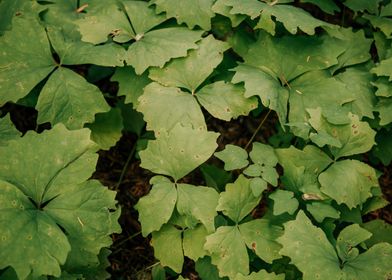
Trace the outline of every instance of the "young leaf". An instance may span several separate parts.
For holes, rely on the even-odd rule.
[[[277,216],[278,215],[285,213],[287,213],[291,215],[298,209],[299,204],[298,200],[294,197],[294,193],[289,191],[281,190],[276,190],[275,192],[269,195],[269,199],[270,197],[274,202],[273,210],[273,214]]]
[[[372,236],[372,233],[362,228],[357,224],[352,224],[352,225],[345,227],[339,234],[336,245],[338,256],[344,261],[352,260],[356,258],[359,254],[359,250],[355,247],[368,239]]]
[[[223,52],[229,48],[228,44],[224,42],[216,40],[211,34],[208,37],[204,38],[197,43],[198,47],[197,49],[190,50],[188,55],[186,57],[174,59],[162,68],[151,68],[149,76],[152,80],[156,81],[165,86],[184,88],[188,89],[190,92],[195,93],[196,90],[222,61],[223,57]]]
[[[211,7],[214,1],[212,0],[183,0],[179,2],[175,0],[153,0],[150,4],[155,4],[157,13],[165,12],[168,19],[169,18],[174,17],[179,24],[186,23],[192,30],[196,25],[205,30],[211,30],[211,19],[214,15],[211,9]]]
[[[252,150],[249,154],[250,157],[254,163],[263,166],[267,166],[274,167],[278,163],[278,159],[273,148],[271,146],[264,144],[256,142],[252,144]]]
[[[224,215],[228,216],[232,220],[238,224],[243,218],[247,216],[250,212],[260,201],[260,197],[255,197],[250,187],[250,180],[242,175],[240,175],[235,182],[226,185],[226,191],[221,193],[220,196],[219,203],[216,209],[218,211],[222,211]]]
[[[87,129],[69,131],[62,125],[57,125],[51,131],[46,131],[39,135],[34,132],[27,133],[24,137],[14,141],[10,141],[7,147],[0,147],[0,184],[3,190],[0,194],[0,205],[3,214],[0,219],[0,268],[10,266],[14,268],[19,278],[24,279],[31,273],[36,276],[47,275],[60,276],[60,266],[66,262],[75,262],[82,266],[92,266],[98,263],[97,256],[102,247],[110,245],[111,241],[109,234],[120,231],[116,220],[119,215],[119,211],[109,212],[115,209],[115,193],[105,188],[97,181],[86,181],[91,175],[95,169],[97,158]],[[77,255],[87,257],[80,261],[74,261]],[[15,236],[17,232],[21,233]]]
[[[378,182],[375,170],[371,167],[357,160],[344,160],[342,161],[336,162],[330,166],[327,170],[320,174],[319,179],[321,186],[321,191],[333,199],[340,204],[344,203],[351,209],[359,205],[362,205],[368,198],[372,196],[371,189],[374,187],[378,187]]]
[[[229,144],[227,145],[226,145],[224,150],[215,153],[214,155],[225,163],[224,168],[227,171],[244,168],[245,167],[249,164],[248,157],[248,153],[242,148],[238,146]]]
[[[177,192],[174,184],[169,181],[163,182],[155,183],[152,188],[150,192],[147,196],[142,197],[136,205],[135,208],[139,213],[139,220],[142,225],[142,235],[146,236],[151,232],[160,230],[163,224],[167,223],[172,215],[175,206],[177,201]],[[166,203],[160,203],[163,199]]]
[[[206,130],[205,120],[199,105],[195,99],[191,94],[183,92],[179,88],[171,87],[166,87],[154,82],[145,87],[143,95],[138,99],[139,103],[136,109],[144,115],[144,119],[147,123],[147,129],[150,130],[158,131],[163,129],[169,131],[179,124],[192,127],[199,130]]]
[[[326,203],[316,201],[306,205],[306,208],[308,212],[312,215],[317,222],[321,223],[323,222],[325,218],[330,218],[337,219],[341,216],[340,215],[339,211],[337,210],[332,206]]]
[[[144,150],[139,153],[141,160],[141,167],[148,169],[156,173],[161,174],[168,175],[174,178],[176,181],[186,175],[207,160],[213,153],[217,146],[216,141],[218,137],[217,133],[205,131],[206,130],[197,130],[187,127],[183,127],[180,125],[176,125],[170,132],[162,131],[157,135],[157,139],[149,142],[146,150]]]

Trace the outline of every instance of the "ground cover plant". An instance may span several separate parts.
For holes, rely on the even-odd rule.
[[[21,279],[204,279],[371,280],[392,279],[392,219],[390,203],[392,199],[392,2],[388,0],[152,0],[148,1],[126,0],[0,0],[0,280]]]

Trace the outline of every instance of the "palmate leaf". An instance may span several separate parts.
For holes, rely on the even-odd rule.
[[[43,28],[35,18],[30,18],[21,16],[14,18],[12,31],[6,32],[0,39],[0,90],[2,93],[0,97],[0,106],[9,101],[14,102],[28,94],[36,85],[52,72],[56,65],[55,61],[53,60],[46,34]]]
[[[39,97],[36,107],[39,112],[38,119],[38,123],[51,122],[52,124],[61,123],[65,124],[68,128],[73,129],[83,128],[84,123],[93,122],[96,113],[108,111],[110,108],[104,99],[99,89],[95,86],[87,82],[83,77],[68,69],[64,68],[59,68],[51,75],[48,81],[45,85]],[[87,106],[89,109],[85,110]]]
[[[197,43],[198,48],[190,51],[186,57],[174,59],[162,68],[151,68],[149,76],[152,80],[156,81],[165,86],[170,86],[188,89],[193,94],[196,90],[222,61],[223,57],[223,52],[229,48],[228,44],[224,42],[216,40],[212,35],[207,36]]]
[[[291,215],[296,211],[299,205],[299,204],[298,200],[294,197],[294,193],[290,191],[282,190],[276,190],[275,192],[269,195],[269,199],[270,198],[274,201],[273,212],[274,215],[279,215],[285,213],[287,213]]]
[[[4,116],[6,117],[0,118],[0,146],[2,146],[6,145],[9,140],[16,139],[21,136],[21,134],[16,128],[11,120],[9,115]]]
[[[211,19],[214,15],[211,9],[211,7],[214,1],[212,0],[184,0],[179,2],[175,0],[154,0],[150,3],[156,5],[156,12],[158,13],[165,12],[167,18],[174,17],[179,24],[186,23],[192,30],[196,25],[205,30],[211,30]]]
[[[378,180],[374,169],[366,164],[356,160],[344,160],[333,163],[326,171],[320,174],[319,179],[321,186],[321,191],[333,199],[340,204],[344,203],[351,209],[359,205],[362,205],[372,194],[371,189],[374,187],[378,187]]]
[[[379,15],[372,15],[365,13],[362,18],[368,19],[373,26],[374,28],[378,28],[383,32],[385,36],[389,39],[392,37],[392,20],[390,17],[392,14],[392,4],[390,3],[381,8]],[[363,6],[362,7],[370,6],[377,12],[373,12],[375,13],[378,12],[378,8],[379,4],[382,1],[378,0],[368,1],[363,1],[363,0],[358,3]],[[355,2],[351,0],[350,2]]]
[[[275,24],[270,17],[275,17],[277,21],[281,22],[288,31],[293,34],[296,34],[299,29],[312,36],[315,32],[315,28],[321,26],[329,26],[331,25],[313,17],[308,13],[301,9],[290,5],[282,5],[279,3],[264,3],[257,0],[226,0],[224,5],[231,7],[230,14],[242,14],[249,15],[253,19],[261,17],[258,27],[265,27],[263,21],[269,21],[269,27],[265,29],[273,35],[275,32]]]
[[[0,245],[0,268],[11,266],[16,272],[20,279],[24,279],[30,274],[34,276],[47,275],[60,276],[62,266],[65,262],[72,264],[72,268],[76,269],[99,264],[97,257],[101,248],[111,244],[110,234],[120,230],[116,220],[119,215],[119,211],[109,212],[115,209],[115,193],[105,189],[98,181],[86,181],[91,175],[95,169],[97,158],[87,129],[72,131],[67,131],[63,125],[57,125],[51,130],[39,135],[32,132],[17,140],[10,141],[7,147],[0,148],[2,156],[0,160],[0,183],[2,191],[0,193],[1,206],[0,231],[1,240]]]
[[[363,280],[368,279],[372,280],[383,279],[388,279],[392,274],[392,270],[389,263],[392,253],[392,245],[388,243],[380,243],[375,245],[365,252],[349,260],[342,264],[333,247],[322,230],[314,226],[304,213],[300,211],[297,216],[296,220],[285,223],[285,230],[283,236],[277,240],[284,246],[279,252],[283,255],[289,256],[291,260],[303,274],[303,280],[320,279],[329,279],[332,277],[338,279],[356,279]]]
[[[226,145],[224,150],[215,153],[214,155],[218,158],[224,162],[224,169],[228,171],[238,169],[245,167],[249,164],[248,157],[248,153],[242,148],[238,146],[229,144],[227,145]]]
[[[308,109],[310,117],[309,122],[318,134],[314,134],[310,137],[317,145],[317,141],[323,141],[323,144],[327,144],[331,145],[330,150],[337,160],[340,157],[364,153],[370,150],[375,143],[374,139],[376,134],[376,132],[372,130],[367,122],[360,122],[358,116],[349,113],[347,123],[335,125],[329,122],[322,114],[320,108],[315,109]],[[321,147],[324,145],[318,145]],[[323,139],[319,138],[323,137]]]
[[[257,272],[252,272],[250,275],[246,276],[238,274],[234,279],[237,280],[257,280],[261,279],[266,280],[283,280],[285,279],[285,275],[283,274],[277,275],[274,273],[269,273],[265,270],[261,270]]]
[[[177,124],[181,124],[185,126],[189,126],[199,130],[206,130],[206,126],[203,114],[195,98],[191,94],[183,92],[179,88],[171,87],[166,87],[154,82],[144,88],[144,94],[138,99],[139,103],[137,110],[142,113],[147,124],[147,129],[151,130],[158,131],[163,129],[169,131],[174,128]]]
[[[176,181],[178,180],[196,168],[208,159],[213,153],[217,147],[216,140],[219,137],[217,133],[193,129],[189,127],[184,127],[180,125],[176,125],[170,132],[162,131],[157,135],[157,139],[149,142],[146,150],[144,150],[139,153],[141,160],[141,167],[148,169],[158,174],[163,174],[173,177]]]

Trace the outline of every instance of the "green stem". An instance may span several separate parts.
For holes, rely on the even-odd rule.
[[[133,157],[134,154],[136,150],[136,141],[129,155],[123,168],[118,182],[116,188],[117,189],[119,188],[123,180],[127,169],[130,162]]]
[[[272,110],[270,108],[269,110],[265,116],[262,120],[257,128],[248,142],[244,148],[246,150],[253,141],[255,137],[267,119]]]

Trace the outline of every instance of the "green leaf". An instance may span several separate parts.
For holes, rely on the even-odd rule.
[[[217,146],[216,141],[218,137],[217,133],[205,131],[206,130],[197,130],[187,127],[182,127],[181,125],[177,125],[169,132],[162,131],[157,135],[157,139],[149,142],[146,150],[142,151],[139,153],[141,160],[141,167],[148,169],[156,173],[161,174],[168,175],[174,178],[176,181],[186,175],[207,160],[213,153]]]
[[[359,205],[362,205],[368,198],[372,196],[371,189],[374,187],[378,187],[378,182],[375,170],[371,167],[357,160],[343,160],[332,164],[327,170],[320,174],[319,179],[321,186],[321,191],[333,199],[340,204],[344,203],[351,209]]]
[[[104,150],[108,150],[115,145],[122,135],[123,123],[123,119],[121,114],[121,110],[117,108],[112,108],[109,112],[105,113],[99,113],[95,115],[95,119],[93,123],[85,125],[91,130],[91,138],[94,142],[98,144],[100,148]]]
[[[250,181],[250,185],[252,192],[255,197],[259,197],[262,193],[263,191],[267,189],[267,182],[260,178],[255,177],[257,178],[252,178]]]
[[[204,247],[210,254],[212,263],[218,267],[220,277],[226,276],[233,277],[240,273],[246,275],[249,273],[249,258],[245,244],[237,227],[227,226],[223,226],[218,228],[216,232],[211,235],[207,236],[207,240]]]
[[[382,130],[377,133],[376,137],[376,141],[377,145],[373,148],[373,153],[377,158],[381,160],[382,163],[386,166],[390,164],[392,160],[392,133],[389,133],[391,132],[386,130]]]
[[[379,102],[376,106],[375,110],[378,112],[379,112],[380,121],[380,125],[384,126],[392,122],[392,116],[391,112],[392,106],[392,98],[380,98]]]
[[[278,159],[273,148],[271,146],[257,142],[252,143],[252,149],[249,155],[253,162],[262,166],[267,166],[274,167],[278,163]]]
[[[112,67],[119,66],[124,66],[124,57],[126,52],[124,48],[118,45],[113,43],[96,46],[90,43],[86,43],[79,40],[67,37],[63,30],[52,27],[48,27],[48,36],[51,44],[59,57],[61,65],[88,64],[93,64],[103,66],[108,66]]]
[[[230,6],[226,6],[227,0],[217,0],[212,7],[212,11],[216,13],[224,16],[229,18],[231,20],[232,26],[232,27],[236,27],[247,17],[244,15],[239,15],[241,14],[234,15],[230,13],[231,8]]]
[[[345,227],[339,234],[336,245],[338,256],[344,261],[352,260],[356,258],[359,254],[359,249],[355,248],[356,246],[370,238],[372,235],[370,232],[362,228],[357,224],[352,224],[352,225]]]
[[[375,95],[381,97],[385,97],[387,98],[392,97],[392,89],[391,84],[386,77],[379,77],[375,82],[371,82],[371,84],[377,88]]]
[[[282,124],[286,123],[287,109],[287,104],[289,95],[287,89],[283,88],[280,83],[278,79],[265,72],[260,68],[245,64],[241,64],[233,69],[236,71],[234,76],[232,80],[233,83],[237,83],[244,82],[245,90],[245,97],[259,96],[260,99],[263,105],[275,111],[278,115],[279,119]]]
[[[337,210],[332,206],[328,204],[323,202],[318,202],[316,201],[306,205],[306,210],[310,213],[317,222],[321,223],[325,220],[323,219],[330,218],[337,219],[341,216],[340,215],[339,211]]]
[[[139,103],[136,109],[144,115],[144,119],[147,123],[147,129],[150,130],[158,131],[163,129],[169,131],[179,124],[192,127],[199,130],[206,130],[206,126],[203,114],[197,102],[193,96],[180,90],[179,88],[171,87],[166,87],[154,82],[144,88],[144,94],[138,99]]]
[[[174,59],[162,68],[154,68],[150,69],[149,77],[153,80],[158,82],[163,85],[184,88],[188,89],[193,94],[196,90],[222,61],[223,57],[223,52],[229,48],[228,44],[217,40],[211,35],[205,38],[204,38],[197,43],[198,48],[190,51],[186,57]]]
[[[200,103],[210,114],[216,118],[224,120],[229,121],[238,117],[242,115],[248,115],[253,109],[257,108],[258,104],[256,98],[248,98],[244,97],[244,91],[242,87],[238,85],[234,85],[230,83],[226,83],[222,81],[209,84],[201,89],[196,95],[197,99]]]
[[[216,266],[212,265],[211,262],[211,258],[208,256],[205,257],[197,260],[195,264],[195,269],[201,279],[218,280],[220,280],[219,274],[217,269]]]
[[[316,131],[321,135],[320,132],[324,132],[332,141],[326,141],[326,143],[331,145],[330,150],[337,160],[340,157],[364,153],[370,150],[375,143],[374,139],[376,134],[375,130],[372,130],[367,122],[361,122],[357,116],[350,113],[348,115],[349,123],[336,125],[328,121],[323,115],[320,108],[315,109],[308,109],[310,117],[309,122]]]
[[[20,16],[13,19],[13,27],[12,31],[7,31],[4,35],[0,37],[0,90],[2,93],[0,97],[0,106],[4,105],[7,101],[15,102],[19,99],[27,95],[35,86],[52,72],[56,65],[52,57],[48,40],[45,31],[36,19],[27,18]]]
[[[0,245],[0,268],[10,266],[14,268],[19,278],[24,279],[31,273],[36,278],[42,275],[51,275],[59,277],[61,272],[60,266],[66,262],[85,267],[99,264],[97,257],[101,248],[111,245],[110,234],[120,230],[116,220],[119,216],[119,211],[110,212],[115,209],[115,193],[105,188],[97,181],[86,181],[94,171],[98,157],[92,147],[88,129],[69,131],[62,125],[57,125],[51,131],[46,131],[39,135],[34,132],[27,133],[24,137],[14,141],[10,141],[7,147],[0,147],[0,184],[3,191],[0,195],[1,206],[0,231],[1,240]]]
[[[146,236],[151,232],[160,230],[163,224],[167,223],[172,215],[175,206],[177,201],[177,192],[174,184],[169,181],[164,181],[162,182],[158,182],[154,184],[150,192],[147,196],[142,197],[136,205],[135,208],[139,213],[139,220],[142,225],[142,235]],[[166,203],[161,203],[163,199]]]
[[[261,270],[257,272],[252,272],[250,275],[246,276],[239,274],[233,279],[238,280],[257,280],[261,279],[266,280],[284,280],[285,278],[284,274],[277,275],[274,273],[269,273],[265,270]]]
[[[182,242],[181,232],[173,226],[168,224],[163,226],[160,230],[152,233],[152,238],[151,242],[154,249],[154,254],[157,259],[159,259],[162,266],[167,266],[176,272],[181,273],[184,260]]]
[[[238,146],[229,144],[227,145],[226,145],[224,150],[215,153],[214,155],[218,158],[224,162],[224,169],[227,171],[244,168],[245,167],[249,164],[248,157],[248,153],[242,148]]]
[[[355,12],[362,12],[366,10],[371,13],[374,14],[378,12],[378,8],[381,1],[382,3],[382,0],[346,0],[344,3],[344,5],[348,7]]]
[[[224,190],[225,185],[230,182],[232,181],[232,177],[231,173],[227,172],[222,169],[217,167],[214,165],[206,164],[204,164],[200,166],[200,170],[202,174],[207,186],[215,189],[218,191]]]
[[[192,30],[196,25],[205,30],[211,30],[211,19],[214,15],[211,9],[211,7],[214,1],[212,0],[183,0],[179,2],[175,0],[154,0],[149,3],[156,5],[156,9],[157,13],[165,12],[168,18],[174,17],[179,24],[186,23]]]
[[[269,199],[270,198],[274,201],[273,208],[273,214],[277,216],[283,214],[283,213],[287,213],[291,215],[295,213],[295,212],[298,208],[299,204],[298,200],[294,197],[294,193],[290,191],[280,190],[276,190],[275,192],[269,195]]]
[[[308,13],[301,9],[290,5],[280,5],[276,3],[272,5],[254,0],[228,0],[226,4],[227,6],[231,6],[232,8],[230,12],[232,14],[244,14],[248,15],[253,19],[259,16],[268,15],[269,17],[274,16],[277,21],[281,22],[288,31],[293,34],[297,34],[298,28],[309,35],[315,35],[315,28],[321,26],[330,26],[326,23],[313,17]],[[262,17],[261,21],[266,19]]]
[[[244,241],[249,249],[253,250],[260,258],[269,263],[272,263],[275,259],[279,259],[281,257],[278,252],[281,248],[280,244],[276,242],[277,238],[282,235],[282,229],[277,226],[271,225],[268,220],[260,219],[255,219],[255,220],[239,225],[239,230],[241,234]]]
[[[11,120],[9,115],[4,116],[6,117],[0,118],[0,146],[5,146],[9,140],[18,139],[21,135],[21,134],[16,128]]]
[[[368,231],[372,233],[372,234],[371,238],[365,241],[366,245],[370,247],[378,243],[385,242],[392,244],[392,226],[386,222],[382,220],[377,219],[363,224],[362,226]]]
[[[377,28],[381,30],[385,35],[388,39],[392,38],[392,19],[391,19],[387,17],[383,17],[366,14],[365,13],[362,17],[369,20],[371,24],[375,28]]]
[[[388,82],[392,81],[392,57],[386,59],[381,61],[378,65],[370,70],[370,72],[375,74],[379,76],[384,76],[388,77]]]
[[[184,184],[177,184],[177,191],[178,195],[177,204],[177,209],[179,214],[191,217],[203,223],[206,228],[208,232],[213,232],[215,228],[214,221],[215,216],[217,215],[216,208],[218,204],[219,195],[214,189],[207,187],[197,187],[192,185]]]
[[[83,127],[84,124],[93,122],[95,114],[108,111],[110,108],[107,104],[100,91],[97,87],[89,83],[81,76],[66,68],[58,68],[51,76],[40,94],[36,108],[39,112],[37,123],[51,122],[52,124],[63,123],[70,129],[77,129]]]
[[[340,8],[335,4],[333,0],[302,0],[299,2],[310,3],[311,3],[317,6],[323,11],[334,16],[335,12],[340,12]]]
[[[303,274],[303,280],[320,279],[329,279],[332,277],[339,279],[345,279],[344,276],[339,267],[339,262],[334,249],[328,240],[324,232],[319,228],[315,227],[303,212],[299,211],[297,215],[296,220],[288,222],[284,224],[284,233],[282,237],[278,238],[278,242],[282,244],[283,248],[280,250],[280,254],[290,257],[291,261]]]
[[[218,211],[222,211],[224,215],[228,216],[232,220],[237,223],[238,223],[249,214],[251,210],[256,207],[260,200],[260,197],[255,197],[250,187],[250,180],[242,175],[240,175],[234,183],[230,183],[226,185],[226,191],[221,193],[220,196],[219,203],[216,209]]]
[[[319,174],[327,168],[332,162],[332,161],[326,154],[316,147],[311,145],[306,145],[304,149],[300,150],[292,146],[289,148],[275,150],[279,160],[279,164],[283,166],[284,171],[284,175],[281,179],[287,189],[297,194],[301,191],[305,195],[322,199],[325,195],[320,190],[320,186],[317,179]]]
[[[194,31],[181,27],[170,27],[151,31],[147,33],[128,48],[126,56],[126,62],[135,68],[136,74],[140,75],[149,67],[154,66],[162,68],[166,62],[173,58],[183,57],[187,56],[187,51],[198,48],[198,44],[194,44],[201,39],[202,31]]]
[[[138,98],[143,94],[144,88],[152,81],[148,77],[147,72],[139,76],[134,71],[133,67],[124,67],[122,68],[116,68],[114,75],[111,77],[111,81],[118,82],[119,86],[118,96],[125,96],[125,103],[132,103],[135,109],[139,104]]]
[[[260,165],[256,164],[252,164],[247,167],[247,168],[243,170],[243,174],[244,174],[251,177],[257,177],[261,176],[262,168],[264,168]]]
[[[184,255],[195,261],[196,261],[200,258],[204,257],[207,253],[204,248],[204,245],[206,241],[206,237],[208,234],[208,232],[204,226],[200,225],[199,225],[193,229],[186,229],[183,234],[183,245]]]

